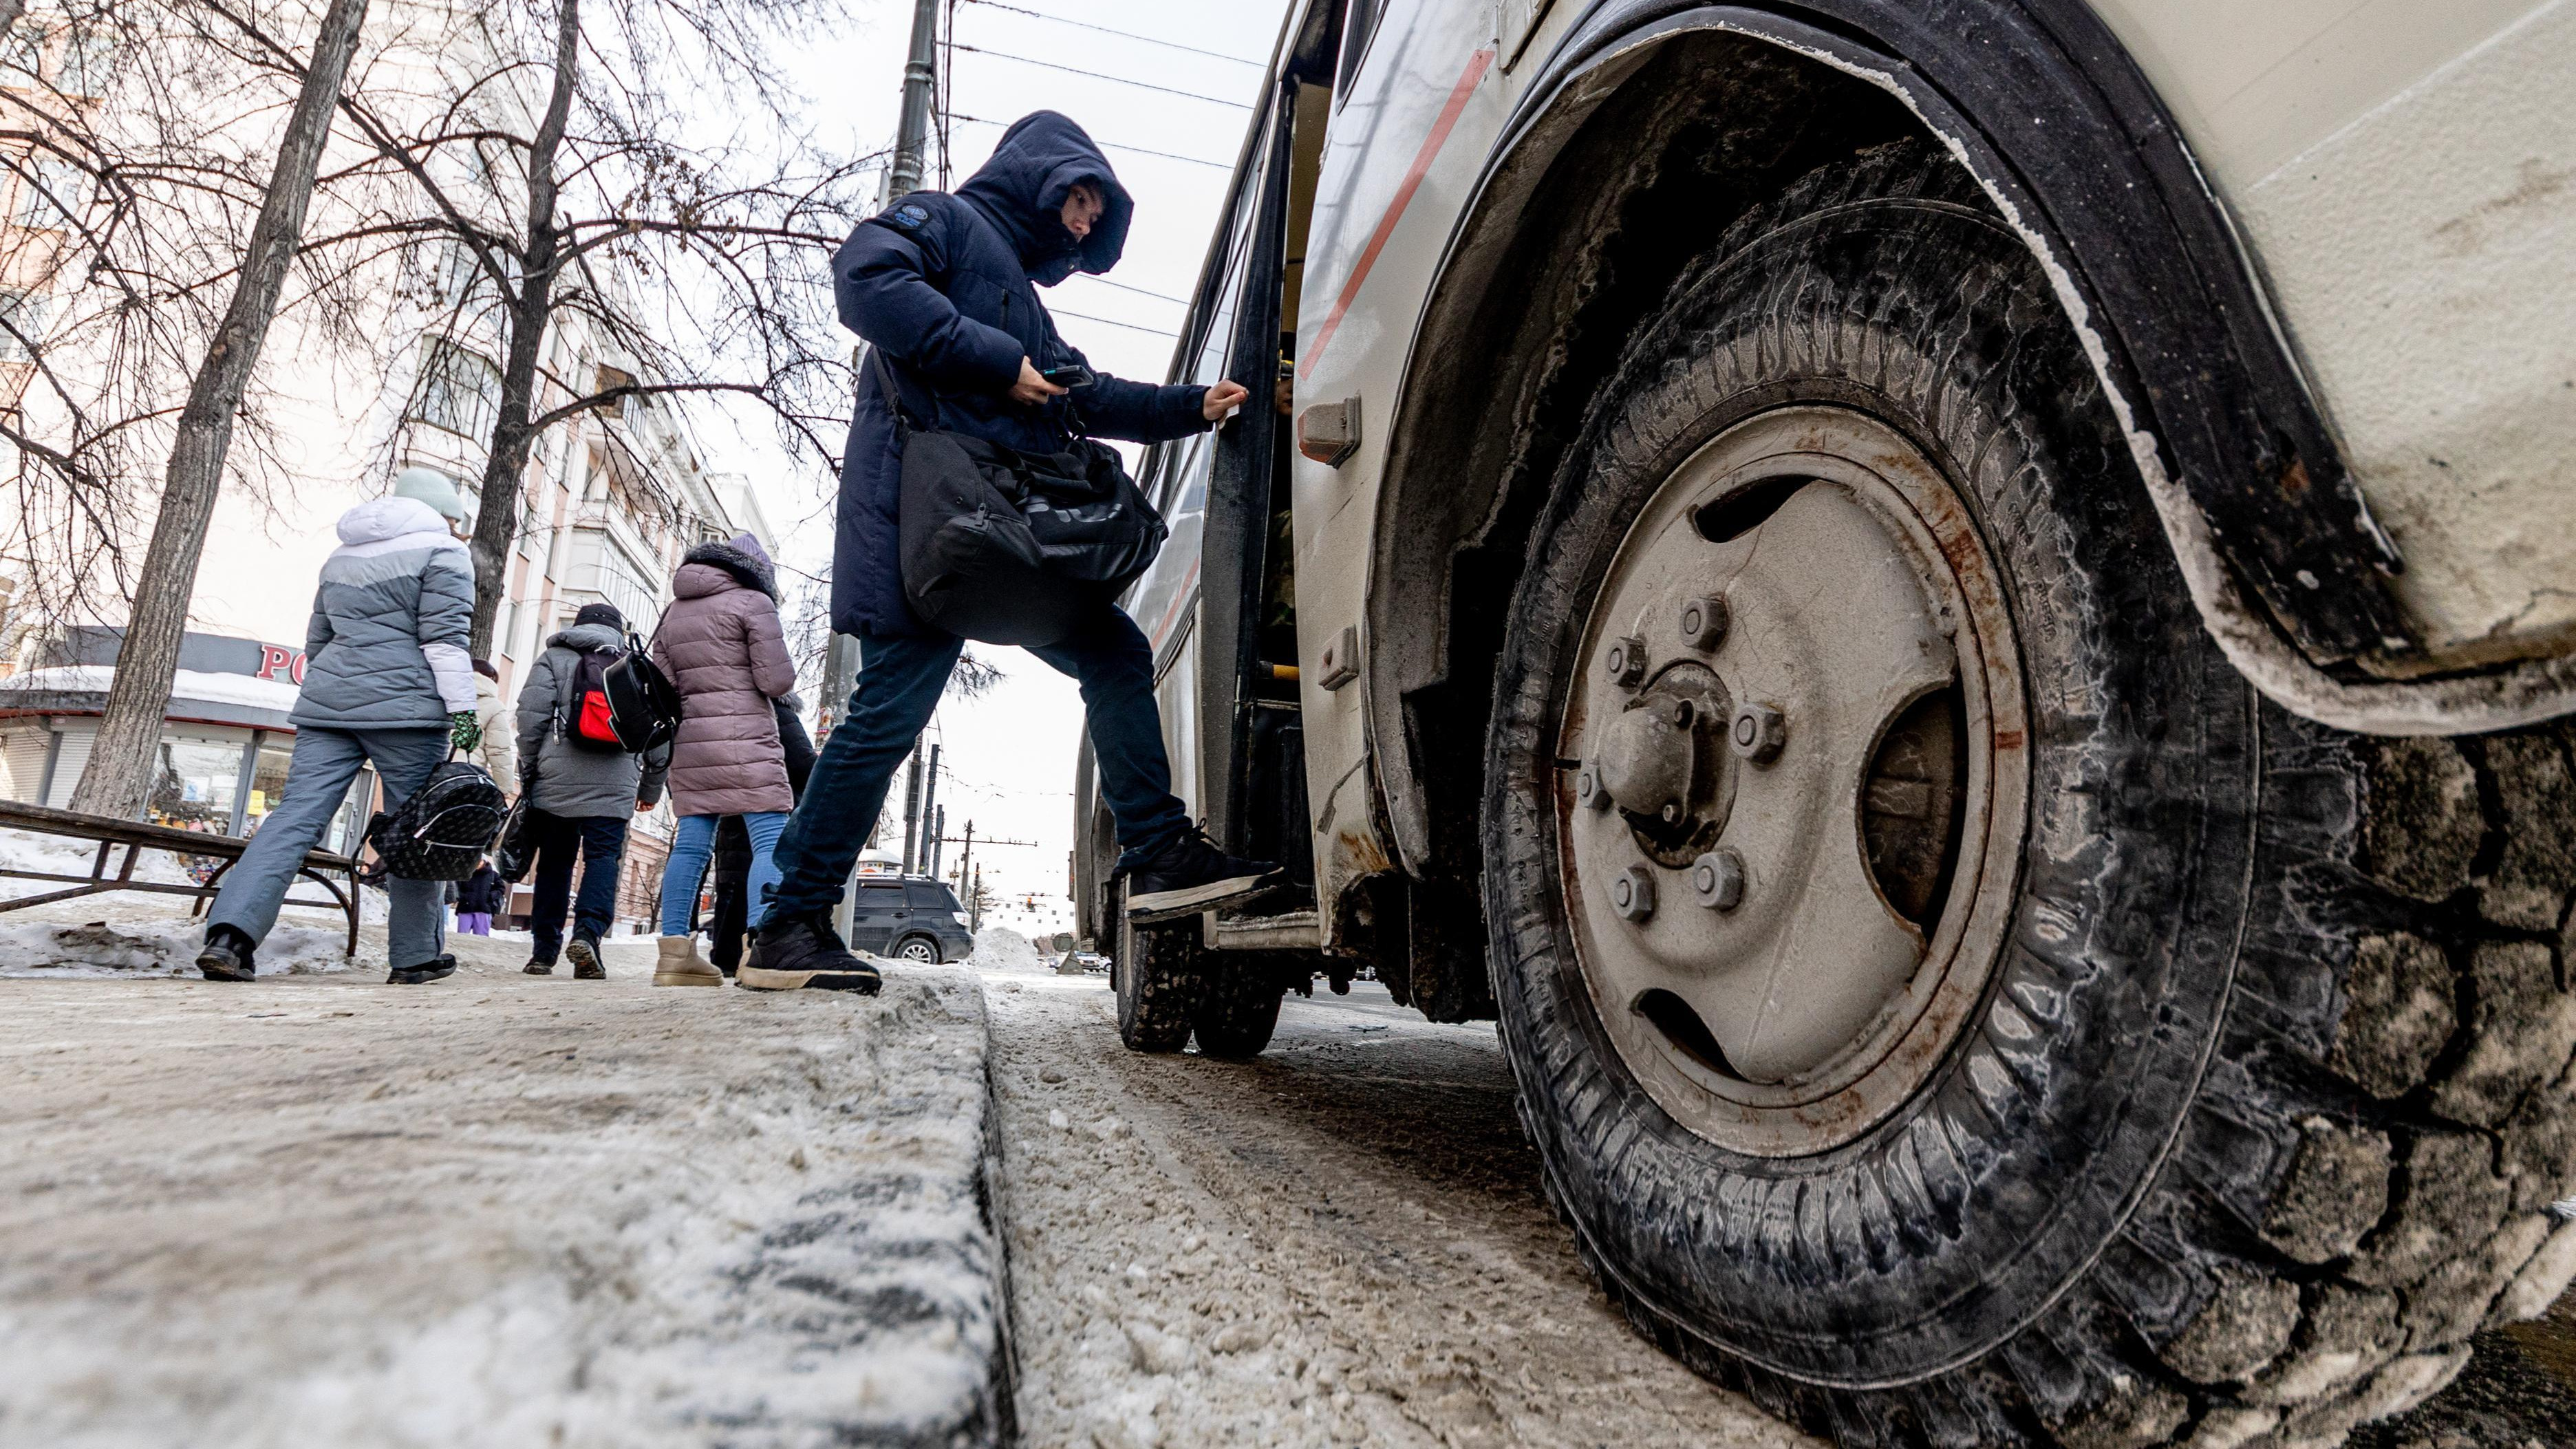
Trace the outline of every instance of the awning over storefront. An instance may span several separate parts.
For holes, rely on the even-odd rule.
[[[300,691],[291,683],[243,674],[201,672],[177,670],[167,719],[173,722],[226,725],[277,731],[291,731],[290,715]],[[100,714],[115,671],[112,665],[75,665],[26,671],[0,680],[0,717],[30,714],[55,715]]]

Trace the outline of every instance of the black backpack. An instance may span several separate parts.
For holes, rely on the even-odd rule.
[[[1112,599],[1150,565],[1166,538],[1166,527],[1111,449],[1087,437],[1075,437],[1064,452],[1028,454],[966,434],[912,429],[882,353],[871,349],[875,375],[893,418],[902,460],[898,524],[901,574],[907,601],[924,621],[951,634],[988,643],[1040,647],[1060,641],[1094,601]]]
[[[524,878],[533,862],[537,842],[534,838],[532,819],[534,789],[531,781],[510,807],[491,852],[497,872],[505,882],[516,883]]]
[[[374,813],[365,834],[390,876],[407,880],[456,881],[470,876],[500,829],[505,815],[502,791],[485,770],[473,763],[450,759],[435,767],[426,781],[392,811]]]
[[[625,751],[642,754],[669,744],[675,737],[683,715],[684,703],[681,694],[651,657],[648,646],[629,630],[627,652],[605,668],[602,677],[611,727]]]
[[[645,645],[629,630],[625,651],[575,649],[576,665],[557,712],[558,733],[575,748],[601,754],[642,753],[668,743],[675,736],[682,711],[681,696],[650,658]]]

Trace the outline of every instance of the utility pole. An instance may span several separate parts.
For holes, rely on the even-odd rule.
[[[898,198],[922,186],[935,90],[935,53],[939,0],[916,0],[908,60],[905,68],[898,138],[889,173],[888,198]]]
[[[960,880],[963,885],[974,878],[972,853],[974,843],[973,826],[970,818],[965,824],[963,834],[963,848],[961,856]],[[970,915],[970,930],[980,925],[980,909],[972,892],[965,892]]]
[[[933,816],[929,866],[926,873],[936,880],[939,876],[944,840],[944,804],[936,808]]]
[[[935,810],[941,749],[940,744],[934,743],[930,746],[927,766],[924,772],[921,796],[919,839],[915,855],[921,872],[935,874],[936,842],[939,832],[935,827]]]
[[[905,832],[901,864],[902,873],[908,875],[916,873],[917,860],[915,853],[919,840],[919,829],[922,779],[921,761],[917,752],[907,760],[904,813]]]

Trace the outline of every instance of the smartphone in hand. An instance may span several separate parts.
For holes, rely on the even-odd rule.
[[[1042,370],[1040,376],[1051,384],[1068,389],[1079,389],[1092,385],[1096,379],[1094,374],[1086,367],[1077,363],[1069,363]]]

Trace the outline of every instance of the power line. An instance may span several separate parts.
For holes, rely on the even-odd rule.
[[[1089,30],[1257,68],[1265,68],[1264,62],[1193,47],[1162,39],[1000,3],[996,0],[965,0],[965,2],[1062,25]]]
[[[1068,317],[1177,339],[1179,334],[1165,329],[1144,326],[1070,311],[1059,308],[1048,308],[1050,314],[1057,317]]]
[[[1140,154],[1228,171],[1234,170],[1232,163],[1212,161],[1200,158],[1108,141],[1096,141],[1103,148]],[[950,111],[949,119],[953,121],[1002,127],[1012,124]]]
[[[1110,279],[1096,274],[1076,272],[1075,276],[1081,279],[1183,306],[1191,305],[1188,300]]]
[[[1249,103],[1154,84],[1123,77],[951,41],[951,48],[981,55],[1010,60],[1056,71],[1099,79],[1125,85],[1249,111],[1255,108]]]

